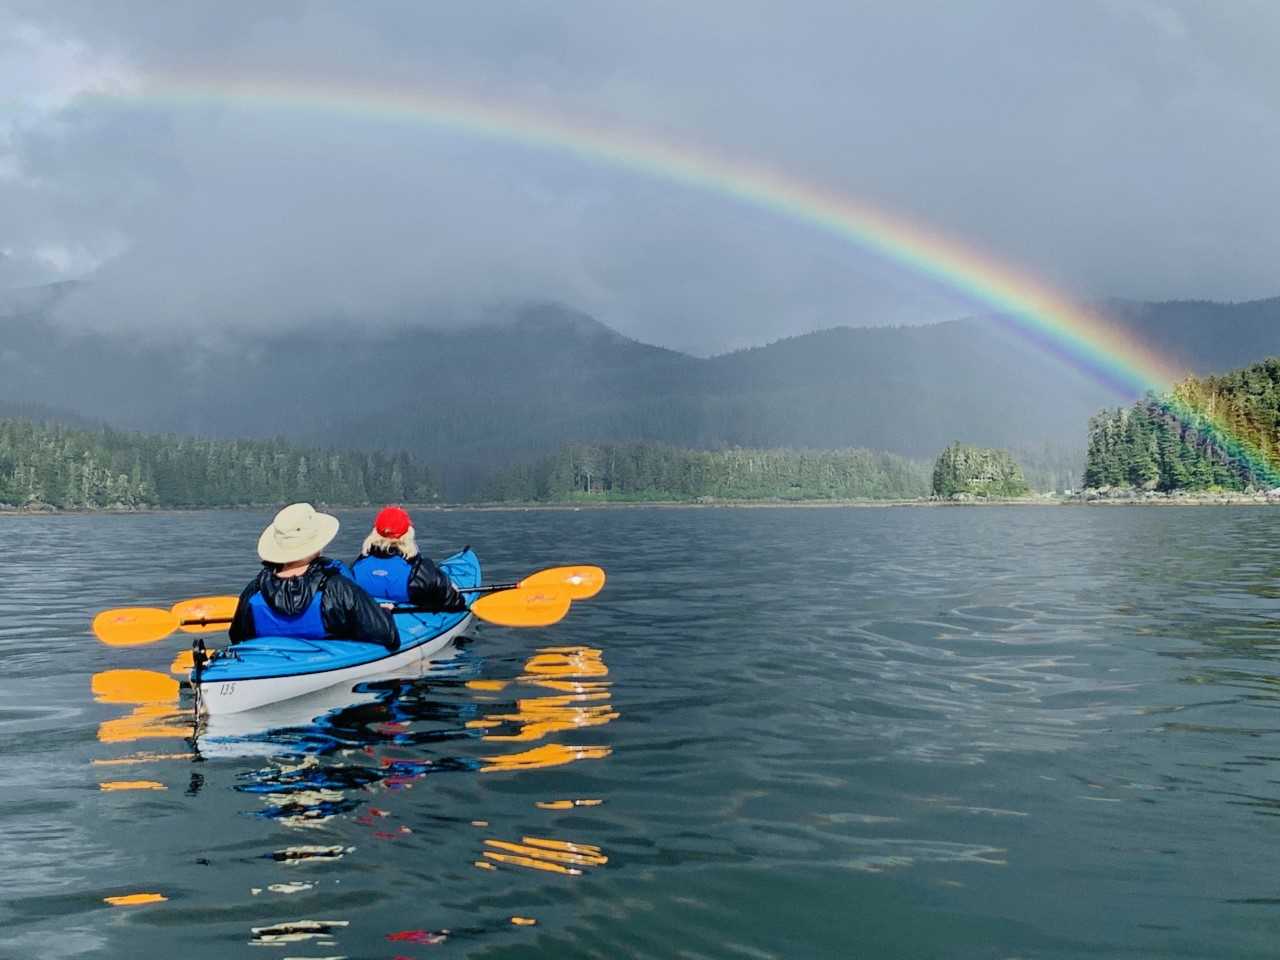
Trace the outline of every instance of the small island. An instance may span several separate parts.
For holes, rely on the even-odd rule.
[[[943,451],[936,461],[932,476],[932,493],[937,498],[961,502],[968,500],[1014,499],[1027,497],[1031,492],[1021,468],[1008,451],[954,443]]]

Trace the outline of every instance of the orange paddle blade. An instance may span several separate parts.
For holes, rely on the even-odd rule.
[[[179,625],[179,629],[186,633],[207,633],[225,630],[237,607],[239,598],[235,596],[211,596],[182,601],[174,605],[169,612],[180,621],[197,620],[221,620],[226,622],[201,625],[195,624]]]
[[[471,606],[471,612],[482,620],[506,627],[536,627],[552,625],[562,619],[569,610],[570,598],[561,591],[543,588],[519,587],[512,589],[499,591],[477,599]]]
[[[582,600],[595,596],[604,587],[606,580],[605,570],[597,566],[587,565],[575,565],[545,569],[531,575],[520,582],[521,588],[550,588],[563,592],[572,600]]]
[[[170,635],[178,627],[178,618],[168,611],[155,608],[129,607],[103,611],[94,618],[92,628],[96,636],[105,644],[113,646],[131,646],[151,643]]]

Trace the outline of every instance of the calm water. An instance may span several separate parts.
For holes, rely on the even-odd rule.
[[[103,607],[237,591],[256,570],[251,550],[267,513],[2,519],[0,529],[0,955],[7,957],[834,957],[1273,957],[1280,928],[1280,631],[1280,512],[1263,509],[996,508],[423,513],[417,526],[435,556],[472,543],[492,579],[564,562],[600,562],[612,576],[605,591],[544,632],[477,628],[472,639],[423,679],[386,681],[327,703],[190,739],[189,700],[165,680],[181,640],[127,650],[101,647],[88,632],[89,617]],[[347,513],[337,555],[352,554],[369,515]],[[118,907],[105,899],[143,893],[168,899]]]

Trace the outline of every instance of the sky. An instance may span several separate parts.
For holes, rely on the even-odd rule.
[[[561,151],[480,137],[460,129],[261,101],[179,103],[163,95],[185,77],[228,77],[251,86],[375,87],[477,98],[742,159],[910,220],[1035,276],[1076,298],[1243,300],[1280,294],[1280,176],[1280,5],[1270,0],[1194,3],[1130,0],[916,2],[701,0],[514,2],[171,2],[163,4],[0,0],[0,289],[87,277],[59,306],[59,323],[180,337],[249,337],[261,330],[342,330],[410,321],[461,325],[513,304],[552,300],[584,310],[631,337],[705,355],[830,326],[938,322],[985,309],[943,284],[797,219],[753,207],[715,190],[694,188]]]

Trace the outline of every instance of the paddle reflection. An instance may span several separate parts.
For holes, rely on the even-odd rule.
[[[586,646],[544,647],[526,662],[523,674],[510,681],[483,680],[470,682],[467,686],[478,692],[500,692],[510,685],[554,690],[559,695],[522,698],[515,701],[514,711],[493,711],[467,723],[470,728],[484,730],[483,739],[489,742],[523,742],[540,740],[553,733],[605,725],[620,716],[611,703],[610,681],[598,679],[609,675],[601,650]],[[611,748],[597,745],[579,746],[552,743],[516,753],[485,757],[481,772],[521,770],[560,765],[586,759],[601,759],[611,754]]]
[[[574,843],[548,838],[525,836],[518,843],[496,839],[486,839],[483,856],[489,861],[548,872],[577,876],[582,875],[584,867],[600,866],[607,863],[608,859],[598,846],[582,843]],[[487,865],[486,861],[479,861],[476,866]]]
[[[483,662],[464,653],[439,665],[421,681],[392,679],[363,685],[353,694],[363,701],[329,710],[307,722],[272,726],[263,733],[230,737],[225,723],[214,739],[212,723],[200,743],[206,758],[236,748],[252,754],[270,746],[283,752],[242,777],[237,791],[261,795],[265,805],[259,814],[291,829],[312,829],[346,817],[372,841],[415,843],[415,829],[402,821],[407,811],[394,798],[432,775],[446,772],[519,773],[609,757],[610,745],[558,742],[558,735],[607,725],[620,715],[613,707],[609,671],[600,649],[584,646],[542,648],[530,655],[516,677],[476,678]],[[469,856],[477,867],[487,870],[516,868],[576,878],[609,862],[601,847],[581,840],[523,833],[504,837],[500,832],[481,841],[483,847]],[[274,857],[284,862],[336,858],[347,850],[306,846],[277,851]],[[603,803],[598,797],[536,801],[536,809],[563,813]],[[290,705],[274,716],[285,723],[324,704]],[[496,753],[487,747],[519,743],[523,749]],[[233,723],[269,722],[244,715]],[[474,820],[473,825],[489,828],[488,820]]]
[[[150,670],[110,670],[94,675],[91,689],[97,702],[129,709],[127,714],[102,721],[98,741],[113,744],[160,738],[185,739],[193,753],[164,748],[94,761],[113,768],[164,760],[252,759],[250,767],[225,768],[235,791],[261,799],[255,814],[298,834],[292,844],[276,842],[264,852],[272,875],[262,877],[251,893],[264,896],[307,893],[327,881],[295,874],[321,869],[375,843],[426,844],[443,818],[396,799],[436,773],[513,774],[609,757],[613,747],[599,742],[599,731],[620,716],[613,704],[609,671],[601,650],[587,646],[557,646],[534,650],[514,676],[480,678],[485,661],[458,647],[408,676],[391,676],[246,713],[208,718],[195,726],[176,677]],[[492,812],[493,825],[468,810],[457,819],[458,826],[475,823],[475,841],[461,844],[461,860],[489,871],[518,869],[578,878],[610,862],[604,850],[580,837],[556,837],[524,823],[507,831]],[[345,920],[293,920],[252,928],[249,939],[254,945],[336,947]],[[554,797],[532,803],[539,817],[574,817],[573,810],[603,803],[595,798]],[[119,778],[98,784],[103,792],[166,790],[161,780],[137,778],[120,769]],[[389,933],[388,939],[427,944],[442,943],[447,933],[426,928]],[[179,676],[189,668],[189,653],[174,657],[170,670]]]
[[[431,774],[446,772],[493,772],[528,770],[608,757],[611,746],[546,742],[511,753],[470,755],[422,754],[445,743],[463,748],[478,737],[482,743],[533,743],[563,732],[607,725],[620,715],[612,706],[608,669],[598,648],[576,646],[542,648],[527,659],[519,676],[506,679],[478,679],[473,676],[481,662],[460,651],[429,668],[422,679],[389,679],[363,684],[354,691],[336,691],[272,709],[211,719],[199,739],[202,756],[277,754],[265,767],[247,774],[236,790],[262,794],[268,805],[263,814],[292,826],[315,825],[362,802],[350,791],[411,789],[414,783]],[[495,696],[509,690],[552,693],[507,700]],[[346,698],[346,706],[332,706],[333,699]]]
[[[191,734],[190,716],[179,707],[179,685],[173,678],[154,671],[133,669],[105,670],[94,674],[91,681],[92,692],[97,702],[115,705],[134,705],[129,715],[104,721],[98,726],[97,739],[102,743],[122,743],[155,738],[186,738]]]

